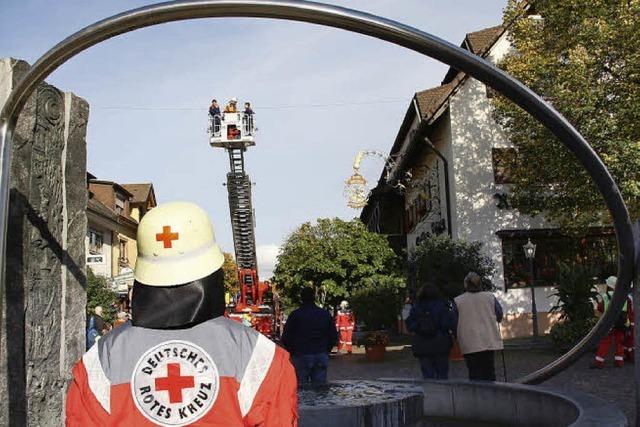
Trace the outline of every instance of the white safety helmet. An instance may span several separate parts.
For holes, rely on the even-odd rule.
[[[340,303],[340,307],[343,309],[347,309],[349,305],[348,301],[344,300]]]
[[[231,98],[230,102],[233,103],[237,103],[238,101],[239,100],[235,97]]]
[[[163,287],[185,284],[205,277],[216,271],[222,266],[224,259],[222,252],[216,242],[213,225],[205,211],[195,204],[186,202],[173,202],[160,205],[149,211],[140,222],[137,233],[137,248],[138,254],[134,274],[134,279],[145,285]]]
[[[617,277],[615,276],[611,276],[606,279],[606,283],[607,287],[609,287],[613,289],[615,289],[615,286],[617,281]]]

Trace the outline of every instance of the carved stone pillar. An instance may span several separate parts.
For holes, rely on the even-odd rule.
[[[69,93],[64,93],[50,85],[42,84],[30,98],[20,117],[14,136],[7,250],[6,292],[4,300],[0,353],[0,407],[0,423],[14,425],[52,426],[63,424],[65,394],[72,366],[84,352],[85,307],[86,303],[85,248],[87,191],[86,186],[86,129],[89,108],[87,102]],[[27,62],[0,58],[0,105],[11,88],[29,68]]]

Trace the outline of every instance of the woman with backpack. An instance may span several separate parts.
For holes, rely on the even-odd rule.
[[[449,367],[448,357],[453,343],[452,335],[456,328],[457,321],[447,301],[441,297],[436,286],[431,283],[425,283],[416,293],[416,302],[413,306],[406,321],[408,330],[414,333],[412,341],[412,350],[414,357],[418,358],[424,379],[447,379]]]

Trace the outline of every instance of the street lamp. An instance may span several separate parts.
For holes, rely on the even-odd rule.
[[[533,334],[533,341],[537,343],[539,334],[538,329],[537,312],[535,295],[534,284],[534,261],[536,249],[536,245],[534,244],[528,239],[527,244],[523,245],[525,256],[529,261],[530,278],[530,282],[532,305],[532,312]]]

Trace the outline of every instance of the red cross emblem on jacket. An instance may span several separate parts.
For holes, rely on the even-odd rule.
[[[180,364],[176,363],[169,363],[167,366],[167,377],[157,378],[155,380],[156,391],[168,391],[170,403],[178,403],[183,401],[182,394],[182,390],[186,388],[193,388],[195,385],[193,376],[180,376]]]

